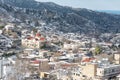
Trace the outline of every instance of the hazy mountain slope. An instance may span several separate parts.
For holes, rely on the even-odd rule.
[[[36,26],[40,26],[40,24],[37,24],[38,21],[42,21],[46,23],[48,27],[53,28],[56,30],[62,31],[65,32],[72,32],[89,33],[93,33],[98,32],[96,33],[107,32],[114,32],[112,33],[120,32],[120,26],[119,28],[120,22],[120,16],[116,15],[109,14],[105,13],[97,12],[91,10],[85,9],[76,9],[68,7],[61,6],[53,3],[48,2],[48,3],[37,2],[33,0],[3,0],[3,1],[2,5],[7,5],[9,8],[4,7],[0,6],[1,7],[7,11],[9,15],[22,21],[22,22],[26,22],[24,21],[29,20],[31,22],[32,22],[36,23]],[[8,9],[11,7],[12,7],[12,10]]]

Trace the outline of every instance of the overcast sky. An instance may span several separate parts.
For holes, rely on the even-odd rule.
[[[94,10],[120,10],[120,0],[38,0],[36,1],[45,2],[52,2],[56,3],[60,5],[73,7],[78,8],[86,8]]]

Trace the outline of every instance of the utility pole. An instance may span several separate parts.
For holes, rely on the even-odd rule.
[[[3,58],[1,54],[0,55],[0,80],[3,80]]]

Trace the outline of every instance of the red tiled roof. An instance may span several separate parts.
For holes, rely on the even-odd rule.
[[[40,38],[41,41],[44,41],[46,39],[44,38]]]
[[[37,60],[33,61],[32,62],[32,63],[37,64],[39,64],[41,62]]]
[[[61,66],[66,67],[70,67],[72,65],[68,64],[61,64]]]
[[[28,39],[29,40],[33,39],[34,38],[30,36],[26,38]]]
[[[95,58],[87,58],[81,61],[84,62],[89,62],[93,60],[95,60]]]
[[[42,35],[40,33],[36,33],[36,37],[40,37]]]

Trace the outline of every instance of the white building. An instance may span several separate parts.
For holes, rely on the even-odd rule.
[[[97,68],[97,72],[96,75],[102,79],[110,79],[114,77],[117,77],[120,73],[120,64],[116,65],[118,64],[110,64],[108,60],[107,59],[103,59],[102,61],[101,59],[101,63],[100,61]]]
[[[116,65],[112,64],[111,65],[103,66],[97,68],[97,76],[101,77],[103,79],[110,79],[110,78],[118,76],[120,73],[120,65]]]
[[[6,31],[13,29],[14,29],[15,26],[13,24],[9,24],[5,26]]]
[[[63,47],[65,48],[63,49],[75,49],[79,48],[79,44],[74,44],[76,43],[72,44],[74,43],[67,44],[69,43],[64,43]]]
[[[3,32],[2,29],[1,31],[0,29],[0,36]]]

